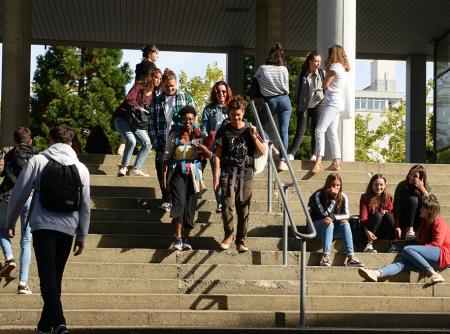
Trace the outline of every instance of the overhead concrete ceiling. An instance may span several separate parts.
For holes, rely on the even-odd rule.
[[[150,43],[158,44],[162,50],[181,50],[226,52],[228,48],[239,47],[250,50],[255,47],[255,14],[256,0],[32,0],[32,44],[71,45],[126,48],[139,48],[143,45]],[[450,0],[357,0],[356,37],[356,50],[358,58],[383,58],[400,59],[405,58],[410,54],[424,54],[431,58],[433,54],[433,40],[450,30]],[[302,54],[316,48],[316,32],[317,4],[316,0],[286,0],[285,23],[285,46],[289,53]],[[0,39],[2,35],[3,15],[0,15]]]

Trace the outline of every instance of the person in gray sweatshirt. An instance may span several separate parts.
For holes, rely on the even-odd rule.
[[[90,195],[89,172],[85,165],[79,161],[75,152],[70,146],[74,136],[74,132],[67,124],[58,124],[50,132],[50,147],[46,150],[30,159],[21,172],[12,191],[8,208],[7,229],[12,237],[15,233],[15,225],[20,213],[30,194],[34,190],[29,222],[33,238],[33,244],[40,282],[41,293],[44,303],[40,320],[37,326],[37,332],[42,334],[49,333],[64,334],[68,333],[61,303],[61,285],[64,268],[71,250],[74,233],[76,238],[73,248],[74,256],[80,255],[84,248],[84,243],[88,232],[90,220]],[[74,210],[63,212],[56,210],[48,210],[42,195],[46,186],[41,180],[45,167],[50,162],[57,163],[63,166],[74,166],[78,171],[81,188],[78,204]]]

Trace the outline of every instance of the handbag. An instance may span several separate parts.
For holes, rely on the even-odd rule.
[[[127,110],[126,117],[129,123],[129,124],[132,128],[139,129],[143,130],[148,128],[149,122],[149,111],[141,107],[142,108],[135,108],[130,106]]]
[[[256,77],[253,77],[247,94],[249,97],[253,99],[263,97],[261,93],[260,86],[258,81]]]

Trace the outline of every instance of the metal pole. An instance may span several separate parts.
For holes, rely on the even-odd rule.
[[[286,266],[288,265],[288,219],[286,211],[286,205],[284,205],[283,208],[283,265]],[[288,187],[289,186],[285,185],[283,187],[283,191],[287,200],[288,192]]]
[[[269,160],[268,167],[268,184],[267,191],[268,189],[267,205],[267,209],[270,214],[272,211],[272,166],[270,162],[270,161],[272,158],[272,153],[273,143],[271,142],[269,142],[268,147],[268,162]]]
[[[306,241],[303,239],[301,239],[301,243],[300,266],[300,328],[305,328],[305,309],[306,287]]]

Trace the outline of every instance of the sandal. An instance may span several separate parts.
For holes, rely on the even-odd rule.
[[[322,164],[316,162],[310,172],[314,175],[318,173],[322,170]]]

